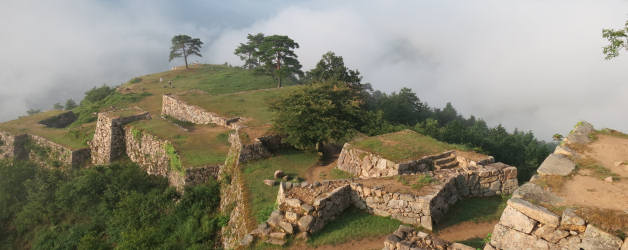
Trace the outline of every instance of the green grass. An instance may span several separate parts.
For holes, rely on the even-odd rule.
[[[253,118],[245,123],[250,126],[259,126],[267,124],[271,122],[273,114],[269,109],[269,104],[280,97],[296,90],[299,86],[292,87],[284,87],[280,89],[271,89],[236,93],[210,96],[206,94],[196,92],[186,93],[178,96],[187,103],[199,106],[209,111],[214,112],[227,117],[244,117]]]
[[[79,126],[68,128],[49,128],[37,122],[47,118],[58,115],[65,111],[47,111],[28,116],[24,116],[14,120],[2,123],[0,123],[0,130],[6,131],[15,135],[27,133],[43,137],[51,141],[68,147],[74,149],[84,148],[88,146],[87,143],[93,133],[95,127],[95,123],[90,123]]]
[[[428,136],[425,136],[410,130],[405,130],[397,132],[371,137],[362,138],[358,139],[352,143],[354,147],[374,153],[393,161],[399,161],[411,159],[417,159],[427,155],[439,153],[449,150],[458,149],[464,150],[463,146],[449,144],[442,142]]]
[[[442,221],[437,224],[437,230],[468,221],[479,223],[480,222],[487,222],[499,220],[509,198],[509,196],[494,196],[496,197],[476,198],[471,198],[459,201],[453,206],[450,209],[444,217]]]
[[[609,177],[609,176],[613,178],[614,182],[620,179],[620,176],[609,169],[603,166],[593,158],[587,157],[588,158],[584,158],[576,160],[576,166],[577,170],[586,169],[591,171],[593,176],[602,179]]]
[[[599,134],[607,135],[621,138],[628,139],[628,134],[615,130],[607,128],[604,129],[595,131],[591,134],[593,134],[596,136]]]
[[[366,238],[383,236],[392,233],[399,227],[400,223],[399,221],[386,217],[375,216],[353,207],[350,207],[340,215],[326,225],[321,231],[314,233],[308,241],[308,245],[315,247],[332,244],[334,245],[346,242],[352,240],[358,240]]]
[[[433,183],[438,183],[438,180],[434,179],[432,176],[425,174],[418,174],[416,175],[400,175],[396,177],[397,181],[407,186],[409,186],[418,191],[419,191],[424,187]]]
[[[200,166],[224,163],[229,148],[229,144],[225,138],[228,132],[226,128],[201,125],[196,125],[194,129],[187,132],[167,120],[159,119],[154,119],[150,120],[145,120],[137,121],[131,124],[132,127],[146,133],[171,141],[178,154],[179,154],[182,166],[186,168]]]
[[[344,171],[336,168],[334,168],[330,171],[330,175],[331,179],[348,179],[356,177],[350,173]]]
[[[278,190],[278,185],[270,187],[262,183],[264,179],[273,179],[274,170],[283,170],[287,175],[295,177],[299,176],[303,177],[307,169],[315,164],[318,159],[318,155],[313,152],[292,151],[281,151],[277,156],[270,158],[244,164],[242,167],[244,177],[249,194],[249,202],[254,216],[258,223],[265,221],[274,209]]]

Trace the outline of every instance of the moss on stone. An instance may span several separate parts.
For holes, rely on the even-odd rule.
[[[176,150],[172,144],[170,143],[166,143],[164,147],[165,150],[170,162],[170,168],[182,174],[184,174],[184,172],[179,155],[177,154]]]

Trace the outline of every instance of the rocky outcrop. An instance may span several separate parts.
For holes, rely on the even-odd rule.
[[[93,164],[108,164],[122,155],[126,152],[125,147],[125,136],[123,126],[134,121],[145,119],[150,119],[150,114],[139,109],[132,109],[99,113],[96,127],[93,139],[90,143]]]
[[[64,128],[71,124],[72,123],[77,119],[77,115],[72,112],[73,111],[68,111],[52,117],[43,120],[39,122],[39,123],[51,128]]]
[[[285,146],[281,141],[281,137],[278,135],[268,135],[270,136],[265,136],[254,139],[252,143],[246,144],[242,144],[242,146],[239,158],[240,163],[243,163],[255,160],[271,157],[273,152],[280,148]]]
[[[538,174],[542,176],[547,175],[553,175],[566,176],[570,174],[575,168],[575,163],[563,154],[552,154],[546,158],[537,170]]]
[[[383,250],[394,250],[417,249],[431,249],[464,250],[474,250],[474,248],[460,243],[452,243],[441,239],[429,234],[419,231],[418,231],[411,227],[403,225],[400,225],[396,231],[386,237]]]
[[[586,144],[591,142],[592,141],[590,135],[594,130],[593,126],[589,123],[585,121],[580,121],[565,139],[565,142],[569,144],[573,143],[574,144]]]
[[[238,122],[240,118],[228,118],[222,117],[215,113],[207,111],[200,107],[188,104],[172,95],[163,95],[162,100],[162,115],[167,115],[179,120],[191,122],[195,124],[214,124],[228,128],[235,129],[239,127]]]

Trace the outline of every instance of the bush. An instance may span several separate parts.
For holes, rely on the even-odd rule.
[[[94,103],[102,100],[115,92],[115,89],[105,85],[104,85],[100,87],[95,87],[85,93],[85,96],[83,100],[89,102]]]

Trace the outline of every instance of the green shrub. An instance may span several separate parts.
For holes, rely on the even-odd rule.
[[[172,144],[171,143],[167,143],[164,147],[165,150],[170,162],[170,168],[181,173],[182,174],[184,174],[184,172],[179,155],[177,154],[176,150]]]
[[[132,79],[129,81],[132,85],[133,84],[138,83],[142,81],[143,79],[139,77],[136,77]]]

